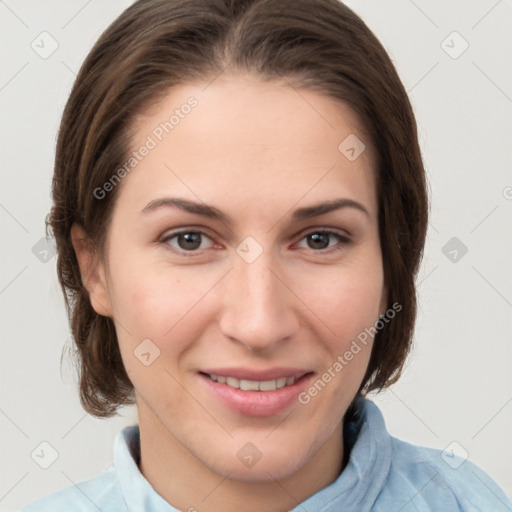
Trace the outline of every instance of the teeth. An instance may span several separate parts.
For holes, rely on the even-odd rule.
[[[287,380],[286,376],[281,378],[278,378],[276,381],[276,388],[278,388],[278,389],[283,387],[286,386]]]
[[[259,390],[262,391],[271,391],[276,389],[276,381],[274,380],[270,380],[272,381],[264,381],[259,383]]]
[[[292,385],[296,382],[295,377],[282,377],[277,379],[265,381],[254,381],[243,379],[239,379],[232,377],[218,376],[213,374],[209,374],[210,379],[216,382],[222,383],[234,388],[249,391],[271,391]]]
[[[240,380],[236,378],[231,377],[227,377],[226,382],[227,385],[234,388],[240,388]]]
[[[255,381],[244,380],[240,380],[240,389],[245,390],[254,391],[258,391],[259,389],[259,382]]]

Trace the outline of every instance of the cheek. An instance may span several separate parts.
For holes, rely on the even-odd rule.
[[[379,309],[383,285],[381,271],[369,271],[362,273],[340,272],[336,282],[324,289],[324,293],[316,295],[312,303],[323,323],[329,327],[329,334],[322,340],[328,354],[324,361],[324,365],[318,376],[318,381],[310,391],[319,395],[325,387],[329,389],[323,404],[333,422],[342,415],[353,395],[357,392],[368,366],[373,344],[376,323],[379,317]]]
[[[324,323],[335,337],[341,349],[346,342],[355,337],[366,328],[373,326],[378,319],[383,287],[383,276],[380,265],[377,261],[374,266],[356,270],[352,267],[341,268],[337,270],[331,269],[323,275],[310,275],[304,285],[303,297],[308,297],[305,301]]]
[[[121,287],[119,279],[115,294],[116,299],[114,312],[119,325],[116,330],[123,362],[127,372],[138,393],[145,399],[159,395],[161,408],[176,406],[181,399],[180,389],[173,376],[177,375],[177,371],[182,357],[194,346],[195,340],[200,339],[201,331],[204,327],[205,312],[198,303],[204,294],[203,289],[177,277],[169,271],[167,276],[147,272],[138,274],[134,279],[125,279]],[[168,394],[161,395],[162,386],[169,390]]]
[[[121,345],[125,345],[125,351],[132,350],[145,339],[150,339],[163,351],[169,354],[182,352],[202,327],[207,316],[205,307],[208,303],[206,294],[219,277],[194,271],[189,266],[189,270],[165,268],[155,265],[147,265],[143,271],[140,261],[130,261],[126,259],[121,266],[117,267],[113,280],[116,284],[112,291],[114,317],[126,328],[118,330]]]

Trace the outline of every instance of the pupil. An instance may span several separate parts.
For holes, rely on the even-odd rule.
[[[189,249],[187,250],[196,249],[199,247],[201,242],[200,237],[200,233],[190,233],[180,234],[178,238],[179,244],[182,249]]]
[[[310,241],[314,242],[313,243],[313,247],[311,248],[322,249],[327,248],[329,244],[328,235],[326,234],[319,233],[315,233],[310,235],[309,234]]]

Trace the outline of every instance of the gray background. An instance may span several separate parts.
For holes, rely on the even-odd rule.
[[[452,1],[354,0],[347,2],[365,20],[391,54],[415,107],[432,195],[431,219],[425,256],[419,279],[420,307],[414,351],[401,381],[373,399],[382,407],[390,432],[410,442],[466,454],[512,495],[512,427],[511,258],[512,181],[510,152],[512,127],[511,0]],[[2,240],[0,286],[1,314],[1,402],[0,406],[1,452],[0,511],[10,511],[51,492],[96,475],[112,462],[112,441],[120,428],[137,420],[133,408],[126,409],[119,418],[96,420],[80,408],[73,368],[67,362],[59,369],[62,347],[69,344],[69,332],[62,299],[55,272],[55,258],[44,240],[44,218],[50,207],[50,189],[56,132],[62,110],[79,66],[101,32],[131,1],[76,0],[58,1],[0,0],[0,48],[1,166],[0,217]]]

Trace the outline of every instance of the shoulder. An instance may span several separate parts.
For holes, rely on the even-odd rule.
[[[502,489],[481,469],[470,461],[455,454],[450,450],[443,451],[436,449],[418,446],[406,442],[392,437],[392,457],[390,471],[388,478],[388,484],[391,489],[396,488],[406,489],[410,500],[408,504],[409,508],[405,507],[403,512],[410,510],[452,510],[472,512],[483,511],[503,512],[512,510],[512,502]]]
[[[109,467],[95,477],[72,485],[42,498],[32,503],[21,510],[21,512],[68,512],[72,510],[75,512],[85,512],[101,510],[103,512],[122,512],[126,510],[114,467]]]
[[[452,450],[442,450],[414,445],[391,436],[386,428],[383,416],[376,404],[368,400],[359,400],[356,405],[363,418],[357,434],[357,441],[354,447],[354,453],[359,476],[366,469],[365,476],[371,475],[373,494],[370,511],[375,512],[388,512],[393,509],[405,512],[433,511],[454,512],[512,512],[512,502],[503,490],[481,469],[467,459],[454,454]]]

